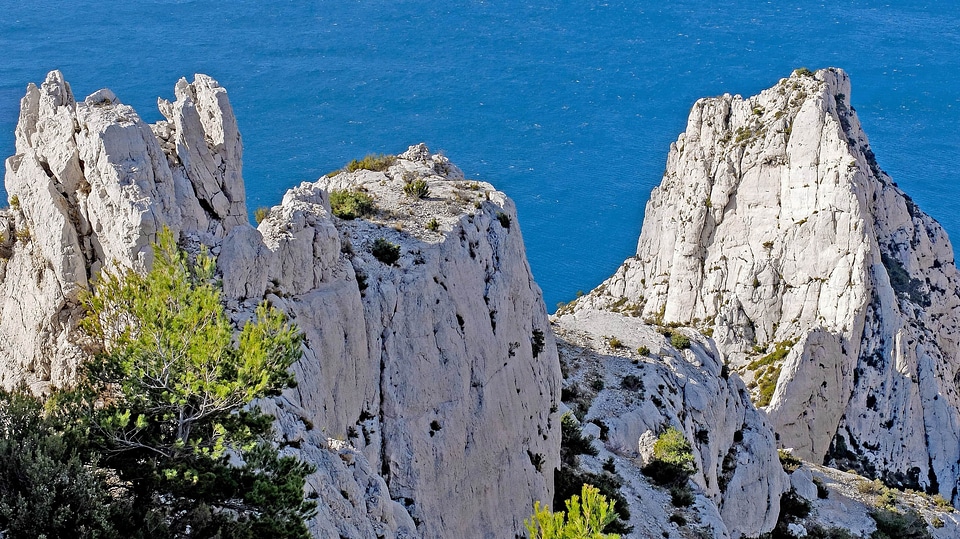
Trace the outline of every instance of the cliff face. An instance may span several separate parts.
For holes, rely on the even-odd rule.
[[[2,216],[7,226],[0,264],[0,375],[5,386],[25,380],[38,388],[69,383],[86,351],[76,326],[80,314],[77,296],[105,265],[148,265],[151,244],[161,226],[169,226],[189,251],[205,244],[216,257],[229,313],[240,323],[265,299],[285,311],[306,335],[303,359],[294,366],[299,386],[261,405],[275,415],[285,450],[319,466],[307,485],[318,497],[318,514],[309,525],[316,537],[511,537],[521,532],[534,500],[548,500],[559,455],[559,369],[556,349],[538,287],[530,274],[513,203],[486,183],[465,181],[455,165],[415,145],[386,170],[346,172],[291,189],[256,230],[248,224],[243,189],[240,136],[225,91],[207,76],[177,83],[175,102],[158,102],[166,121],[150,126],[106,89],[78,103],[61,74],[53,71],[41,87],[28,86],[17,131],[17,154],[7,160],[6,182],[12,205]],[[331,215],[330,189],[366,190],[377,207],[371,217],[346,221]],[[379,237],[399,246],[397,262],[383,263],[370,252]],[[429,184],[430,196],[421,200],[404,196],[403,185],[418,178]]]
[[[844,72],[831,68],[814,74],[797,72],[759,95],[747,99],[728,95],[696,102],[685,131],[671,147],[666,173],[648,203],[636,257],[626,261],[616,274],[573,307],[575,311],[599,309],[628,312],[658,323],[682,323],[712,334],[720,350],[755,389],[755,396],[764,404],[781,446],[791,447],[805,459],[858,470],[894,484],[938,492],[957,501],[960,424],[957,387],[960,284],[950,243],[943,229],[912,202],[877,165],[850,101],[850,81]]]
[[[681,537],[695,529],[698,537],[757,537],[774,529],[780,510],[780,497],[791,487],[779,461],[774,436],[765,416],[754,407],[740,378],[725,371],[718,350],[710,340],[686,328],[671,331],[690,339],[690,347],[678,349],[657,329],[636,318],[612,312],[583,309],[574,314],[560,314],[555,320],[561,360],[567,373],[565,388],[581,402],[586,395],[592,397],[583,419],[585,430],[595,429],[601,440],[595,444],[602,453],[595,459],[582,458],[593,472],[599,472],[600,462],[611,457],[624,484],[622,491],[631,511],[632,537],[657,537],[666,529]],[[677,508],[664,488],[655,486],[639,472],[652,453],[654,441],[666,425],[679,429],[691,446],[696,471],[691,478],[697,500],[690,509]],[[675,514],[683,515],[689,524],[677,526]]]
[[[4,217],[0,293],[0,380],[6,387],[23,380],[36,386],[68,384],[83,353],[75,331],[78,293],[104,265],[142,263],[150,256],[149,246],[162,225],[213,240],[247,219],[241,168],[241,141],[225,91],[213,80],[200,74],[192,85],[182,79],[177,85],[177,102],[160,106],[169,119],[154,127],[167,138],[157,137],[129,106],[121,104],[109,90],[100,90],[79,103],[59,72],[51,72],[40,88],[30,83],[21,104],[20,118],[16,131],[16,154],[6,160],[6,186],[12,209]],[[217,202],[197,195],[203,190],[219,192]]]

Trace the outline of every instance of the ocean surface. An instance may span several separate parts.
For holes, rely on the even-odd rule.
[[[445,153],[471,177],[489,181],[515,199],[532,268],[549,308],[597,285],[634,252],[646,201],[663,171],[670,144],[684,128],[688,111],[696,98],[726,93],[753,95],[799,68],[843,67],[853,78],[852,100],[883,169],[959,242],[960,230],[960,1],[781,0],[773,1],[463,1],[193,1],[187,0],[70,2],[3,0],[0,21],[0,155],[12,155],[19,101],[28,82],[41,82],[49,70],[62,69],[78,99],[107,86],[148,121],[158,121],[157,96],[172,99],[176,79],[199,72],[213,76],[228,90],[245,142],[244,165],[249,207],[274,205],[287,188],[325,173],[369,152],[399,153],[418,141]]]

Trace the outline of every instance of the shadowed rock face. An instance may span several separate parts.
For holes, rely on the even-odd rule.
[[[693,107],[686,130],[671,147],[666,173],[649,200],[636,256],[626,261],[613,277],[577,303],[573,311],[599,309],[627,312],[661,323],[678,322],[711,332],[720,350],[748,382],[756,383],[754,394],[765,405],[781,446],[791,447],[805,459],[859,470],[893,484],[936,491],[956,502],[960,452],[960,397],[957,393],[960,286],[950,242],[942,228],[911,201],[878,166],[850,100],[850,81],[843,71],[828,68],[811,75],[798,72],[755,97],[725,96],[699,100]]]
[[[462,173],[444,157],[431,154],[425,146],[413,146],[385,170],[344,173],[291,189],[256,230],[248,224],[243,188],[240,135],[225,91],[211,78],[197,74],[194,83],[177,82],[175,102],[158,101],[166,120],[149,126],[107,89],[77,103],[61,74],[53,71],[41,87],[28,86],[17,131],[17,154],[7,160],[6,186],[14,205],[0,215],[6,231],[0,250],[0,377],[6,387],[24,380],[38,388],[68,384],[88,351],[75,325],[82,313],[77,296],[102,269],[113,265],[140,267],[150,263],[150,244],[164,225],[171,228],[190,252],[206,246],[217,258],[229,315],[239,323],[252,317],[256,305],[265,299],[284,310],[306,335],[303,358],[294,366],[299,386],[261,405],[277,417],[276,427],[284,449],[318,466],[306,486],[318,501],[318,513],[309,526],[316,537],[512,537],[520,533],[534,501],[551,499],[553,471],[559,460],[559,362],[541,294],[531,276],[513,203],[487,183],[464,181]],[[363,189],[373,197],[377,210],[368,218],[345,221],[331,214],[329,189]],[[379,237],[399,246],[399,260],[387,265],[370,252]],[[418,179],[426,182],[431,193],[423,200],[404,195],[404,184]]]
[[[743,383],[735,373],[727,374],[713,341],[689,329],[671,330],[689,339],[689,347],[677,350],[659,330],[634,317],[608,311],[583,309],[559,315],[554,321],[561,360],[566,371],[565,388],[576,394],[590,393],[590,387],[600,387],[584,416],[584,427],[603,425],[602,443],[594,443],[602,453],[595,459],[580,457],[590,472],[600,473],[600,463],[611,457],[624,486],[622,491],[629,506],[634,537],[659,537],[662,531],[671,530],[672,536],[695,530],[707,537],[727,538],[756,537],[771,531],[777,522],[781,495],[791,487],[781,466],[772,430],[763,413],[755,408]],[[696,498],[695,509],[686,514],[691,523],[680,529],[671,518],[678,510],[664,487],[657,487],[641,474],[641,467],[649,461],[657,435],[666,425],[679,429],[690,444],[696,469],[691,478]]]

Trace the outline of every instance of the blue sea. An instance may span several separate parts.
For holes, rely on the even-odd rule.
[[[852,99],[882,167],[957,240],[960,230],[960,1],[781,0],[559,1],[552,2],[459,0],[329,1],[97,1],[4,0],[0,22],[0,155],[12,155],[19,102],[28,81],[41,82],[48,70],[61,69],[79,98],[107,86],[148,121],[157,121],[156,97],[172,98],[176,79],[206,72],[227,88],[245,141],[245,177],[250,208],[275,204],[288,187],[317,177],[369,152],[396,153],[419,141],[444,152],[470,176],[491,182],[515,199],[534,274],[550,308],[596,286],[634,251],[649,191],[661,180],[669,145],[685,127],[686,115],[696,98],[726,93],[754,94],[800,67],[842,66],[853,79]]]

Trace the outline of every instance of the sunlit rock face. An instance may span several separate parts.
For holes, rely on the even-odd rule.
[[[911,201],[878,166],[851,102],[851,82],[842,70],[827,69],[812,73],[799,70],[770,89],[748,99],[729,95],[697,101],[684,132],[672,145],[663,182],[651,193],[636,256],[573,308],[626,311],[653,322],[690,325],[712,335],[731,367],[743,375],[759,404],[764,405],[782,447],[791,447],[804,458],[879,477],[891,484],[934,491],[957,501],[960,424],[958,416],[958,309],[960,290],[951,244],[942,228]]]
[[[256,229],[249,225],[243,185],[241,137],[225,90],[204,74],[176,83],[174,101],[158,100],[165,120],[149,126],[107,89],[78,102],[60,72],[52,72],[40,87],[30,85],[22,102],[15,155],[6,161],[6,184],[12,206],[0,215],[0,377],[6,387],[25,381],[38,391],[69,384],[90,350],[76,324],[82,315],[79,296],[104,268],[149,266],[157,232],[167,226],[190,253],[204,248],[217,257],[228,313],[238,324],[252,317],[257,304],[266,300],[286,312],[306,336],[302,359],[294,365],[298,386],[261,405],[275,416],[283,450],[318,466],[306,485],[319,508],[309,527],[316,537],[513,537],[521,533],[534,501],[552,498],[553,470],[559,461],[559,362],[541,293],[531,276],[513,202],[488,184],[466,180],[455,165],[421,145],[412,147],[384,170],[346,172],[292,188]],[[330,190],[363,189],[374,199],[374,213],[349,222],[332,214]],[[373,246],[380,237],[398,247],[395,262],[373,256]],[[404,186],[418,179],[429,185],[429,195],[421,199],[404,193]]]

